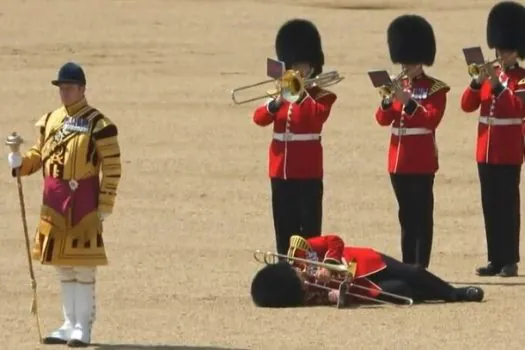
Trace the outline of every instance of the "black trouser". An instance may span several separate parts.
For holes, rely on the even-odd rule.
[[[383,261],[387,264],[385,269],[369,277],[370,280],[378,285],[383,291],[404,296],[411,298],[416,302],[439,300],[450,302],[456,301],[457,297],[456,288],[430,272],[423,267],[418,265],[405,264],[389,256],[381,254]],[[388,296],[380,295],[380,299],[395,302],[401,302]]]
[[[481,194],[486,236],[488,259],[496,268],[500,268],[505,265],[519,262],[520,258],[519,254],[520,214],[520,195],[519,191],[521,167],[520,165],[502,165],[478,163],[478,171],[481,188]]]
[[[391,181],[396,197],[399,206],[398,215],[401,228],[401,241],[402,259],[404,263],[411,264],[418,264],[426,268],[429,266],[430,260],[433,236],[433,224],[434,198],[433,194],[434,174],[390,174]]]
[[[295,180],[288,180],[273,178],[271,180],[273,215],[276,239],[277,252],[280,254],[286,254],[288,250],[290,237],[296,234],[308,238],[321,235],[322,219],[323,179]]]

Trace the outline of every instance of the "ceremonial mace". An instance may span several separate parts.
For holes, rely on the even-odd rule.
[[[14,169],[17,181],[18,193],[22,220],[24,232],[29,270],[33,295],[30,312],[35,316],[37,327],[39,342],[42,343],[42,339],[40,322],[37,301],[37,285],[34,272],[31,254],[27,224],[25,207],[23,189],[20,174],[20,169]],[[20,145],[25,141],[14,131],[6,140],[5,144],[10,147],[11,152],[18,153],[20,149]]]

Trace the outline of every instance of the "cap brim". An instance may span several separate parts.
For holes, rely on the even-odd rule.
[[[85,82],[80,82],[76,80],[53,80],[51,81],[52,85],[59,86],[63,84],[70,84],[85,85]]]

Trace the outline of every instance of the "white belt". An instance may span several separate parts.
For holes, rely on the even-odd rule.
[[[432,134],[432,130],[425,128],[403,128],[393,127],[392,130],[392,134],[398,136],[404,136],[423,135]]]
[[[498,118],[492,117],[482,116],[479,118],[479,122],[483,124],[492,125],[499,125],[497,126],[506,125],[519,125],[523,124],[523,120],[520,118]]]
[[[274,140],[283,141],[312,141],[319,140],[321,136],[320,134],[305,134],[283,133],[273,133],[273,138]]]

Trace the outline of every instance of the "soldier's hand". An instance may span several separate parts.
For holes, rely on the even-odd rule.
[[[405,91],[401,89],[397,88],[394,89],[394,94],[395,98],[399,101],[404,105],[406,105],[408,102],[410,98],[410,95]]]
[[[482,68],[483,69],[480,69],[479,75],[474,79],[478,84],[482,84],[487,78],[487,74],[486,70]]]
[[[492,85],[494,86],[500,83],[498,73],[497,75],[496,71],[492,65],[487,65],[485,69],[485,73],[488,78],[489,78]]]
[[[322,283],[326,283],[329,282],[332,277],[332,275],[331,271],[326,268],[322,267],[316,271],[315,277],[318,281]]]
[[[10,152],[8,155],[8,162],[9,166],[11,169],[15,169],[21,167],[22,163],[22,155],[18,152]]]

